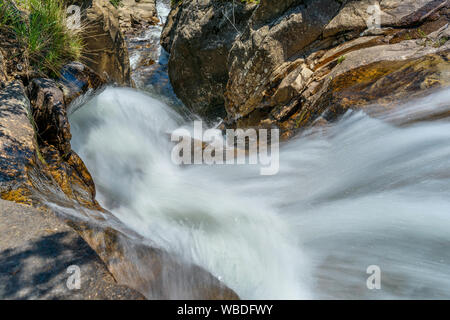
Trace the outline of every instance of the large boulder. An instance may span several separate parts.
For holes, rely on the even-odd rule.
[[[289,138],[300,128],[311,125],[318,118],[330,120],[335,119],[349,108],[362,108],[381,103],[388,109],[404,98],[426,95],[434,90],[448,85],[448,69],[446,64],[448,45],[449,2],[445,0],[394,0],[375,2],[368,0],[354,1],[330,0],[283,0],[279,1],[261,0],[246,24],[243,32],[236,37],[228,54],[226,72],[221,71],[222,78],[210,77],[210,71],[204,69],[203,51],[186,50],[176,45],[194,34],[198,38],[210,36],[207,29],[197,28],[212,23],[214,16],[202,15],[200,21],[180,18],[189,15],[190,2],[171,11],[162,43],[171,51],[171,61],[173,72],[169,73],[178,94],[185,103],[193,109],[203,103],[206,107],[209,96],[225,104],[226,117],[225,122],[228,127],[277,127],[282,130],[283,138]],[[213,112],[207,108],[199,114],[209,116],[223,113],[220,103]],[[178,22],[183,21],[183,27],[168,27]],[[223,91],[223,79],[229,79]]]
[[[29,169],[35,162],[35,156],[37,152],[37,146],[35,142],[35,132],[32,124],[30,120],[31,116],[30,103],[26,95],[25,89],[23,85],[20,81],[9,82],[3,89],[0,89],[0,194],[2,198],[16,199],[19,201],[30,203],[28,196],[30,183],[27,174]]]
[[[234,7],[231,1],[200,0],[196,1],[184,1],[172,10],[164,29],[161,42],[164,48],[170,53],[169,66],[169,75],[176,94],[191,110],[203,116],[211,118],[225,115],[224,104],[224,95],[226,84],[228,80],[228,55],[235,40],[245,29],[247,21],[255,8],[255,4],[246,4],[236,1]]]
[[[230,76],[226,93],[227,102],[226,106],[228,115],[234,120],[245,117],[257,108],[263,107],[265,97],[264,92],[271,87],[270,81],[272,73],[286,62],[292,61],[303,53],[304,49],[318,38],[332,18],[338,13],[340,6],[338,1],[321,0],[299,1],[281,1],[280,4],[263,0],[261,4],[256,10],[245,33],[236,41],[230,54],[229,63],[229,72]]]
[[[42,140],[41,144],[45,142],[55,146],[63,155],[68,154],[71,150],[70,142],[71,138],[70,127],[68,121],[65,105],[63,92],[54,80],[42,78],[34,78],[29,85],[29,97],[31,101],[32,109],[32,114],[39,139]]]
[[[381,103],[395,105],[395,101],[422,95],[431,89],[448,86],[446,60],[448,46],[446,30],[449,20],[449,5],[447,1],[422,0],[418,1],[383,1],[378,9],[369,1],[311,1],[302,5],[280,5],[281,9],[288,8],[279,16],[262,12],[266,7],[273,11],[274,3],[268,4],[263,0],[250,21],[249,30],[236,41],[230,54],[229,65],[230,79],[226,90],[228,125],[240,127],[263,126],[281,128],[285,139],[291,137],[297,129],[310,125],[322,115],[327,120],[332,120],[349,108],[358,108]],[[379,18],[380,28],[369,28],[375,19]],[[379,10],[379,17],[369,16]]]
[[[91,208],[99,208],[95,198],[95,187],[90,175],[82,161],[70,148],[70,129],[67,119],[63,93],[54,81],[47,79],[34,79],[26,90],[21,81],[13,81],[6,84],[4,88],[0,90],[0,146],[1,150],[0,163],[0,198],[21,203],[32,204],[40,203],[40,193],[45,193],[53,190],[62,194],[68,199],[74,200]],[[28,94],[31,98],[31,104],[29,99]]]
[[[81,21],[82,29],[81,33],[85,44],[85,49],[83,62],[104,78],[109,82],[114,82],[121,85],[130,85],[130,68],[128,51],[125,40],[120,27],[118,10],[113,6],[109,0],[76,0],[70,3],[81,7]]]

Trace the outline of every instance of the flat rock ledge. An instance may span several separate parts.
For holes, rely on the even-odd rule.
[[[55,299],[74,300],[85,299],[94,300],[101,299],[128,300],[145,299],[142,295],[133,289],[117,284],[114,279],[98,256],[74,230],[60,221],[53,213],[38,210],[27,206],[0,199],[0,299]],[[80,289],[74,288],[76,273],[78,267],[80,272]]]

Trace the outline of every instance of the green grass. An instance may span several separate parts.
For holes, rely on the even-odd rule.
[[[20,14],[12,7],[11,7],[9,3],[3,0],[0,0],[0,28],[4,29],[9,25],[15,25],[19,23],[20,21]]]
[[[24,56],[33,70],[46,75],[54,76],[58,75],[61,68],[64,64],[70,61],[77,60],[82,56],[83,45],[79,34],[81,30],[70,30],[67,26],[67,21],[66,8],[61,0],[28,0],[16,1],[22,13],[17,12],[8,0],[0,0],[0,28],[2,28],[2,32],[7,32],[18,41],[18,43],[24,51]]]
[[[110,0],[110,2],[114,7],[119,8],[117,7],[122,6],[122,0]]]

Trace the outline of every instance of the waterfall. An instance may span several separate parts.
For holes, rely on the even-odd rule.
[[[85,162],[97,186],[99,202],[127,227],[158,247],[205,268],[245,299],[284,299],[327,298],[338,299],[422,298],[450,298],[450,233],[450,123],[446,121],[417,121],[447,112],[450,105],[450,90],[440,91],[420,100],[410,101],[389,112],[374,118],[361,111],[348,111],[341,120],[318,131],[306,131],[280,147],[280,172],[273,176],[259,176],[259,166],[245,165],[205,165],[177,166],[171,160],[171,132],[179,127],[192,128],[193,115],[188,115],[171,90],[167,74],[167,54],[159,46],[160,26],[154,26],[129,42],[149,41],[158,48],[151,57],[157,62],[149,67],[139,68],[138,63],[144,53],[137,51],[131,54],[134,81],[141,90],[125,88],[109,88],[80,108],[74,108],[69,118],[73,134],[72,146]],[[369,290],[366,283],[369,266],[379,267],[381,274],[381,290]],[[158,10],[164,21],[168,11],[168,1],[158,1]]]
[[[431,114],[450,105],[450,90],[440,91],[420,100],[407,102],[382,119],[373,118],[362,112],[350,111],[339,121],[318,132],[305,132],[280,147],[280,172],[274,176],[259,176],[259,166],[243,165],[204,165],[178,166],[172,163],[170,154],[174,145],[170,140],[170,133],[179,126],[191,127],[191,122],[177,112],[177,106],[168,105],[156,96],[128,88],[108,88],[70,116],[74,149],[84,160],[96,183],[99,202],[127,226],[161,248],[202,266],[238,293],[241,298],[257,299],[348,298],[450,298],[450,254],[447,248],[450,243],[450,125],[448,121],[410,121],[416,117],[423,118],[423,113]],[[381,273],[381,290],[369,290],[366,285],[367,269],[371,265],[379,266]],[[399,124],[397,119],[410,119],[408,124]]]

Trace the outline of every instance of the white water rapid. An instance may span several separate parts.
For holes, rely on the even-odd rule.
[[[302,135],[281,146],[279,175],[260,177],[258,166],[197,165],[180,167],[172,163],[170,153],[174,145],[170,141],[169,133],[182,125],[189,125],[172,108],[147,94],[126,88],[109,88],[70,116],[73,137],[72,145],[85,162],[97,185],[100,203],[115,214],[126,225],[159,246],[205,268],[238,293],[241,298],[259,299],[300,298],[443,298],[450,297],[450,170],[450,123],[446,121],[421,122],[400,127],[369,117],[362,112],[351,113],[319,135]],[[389,118],[413,118],[419,111],[429,113],[450,105],[450,89],[417,101],[410,102]],[[366,268],[375,264],[381,268],[381,290],[368,290],[366,286]]]
[[[450,298],[450,125],[448,121],[414,122],[414,118],[423,118],[439,110],[449,112],[450,90],[442,91],[421,100],[411,101],[380,119],[374,119],[361,112],[351,112],[320,134],[303,134],[282,145],[280,151],[280,172],[274,176],[259,176],[259,166],[196,165],[180,167],[172,163],[170,133],[181,125],[192,129],[192,124],[180,115],[181,107],[168,97],[170,90],[154,87],[160,81],[167,82],[167,53],[158,52],[157,73],[147,80],[138,71],[133,75],[138,86],[150,93],[124,88],[109,88],[70,115],[73,148],[85,162],[96,183],[99,202],[127,226],[159,247],[204,267],[245,299],[291,299],[314,298],[358,299],[403,298]],[[367,268],[372,265],[379,266],[381,273],[381,290],[369,290],[366,285]],[[161,27],[153,27],[145,34],[157,44]],[[160,15],[168,15],[166,1],[157,3]],[[405,119],[412,123],[407,126],[394,126]],[[137,63],[140,55],[132,55],[132,63]]]

